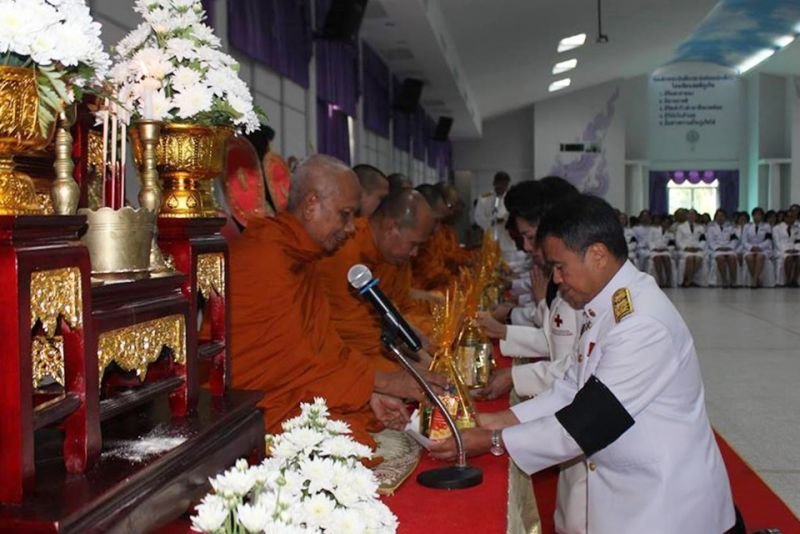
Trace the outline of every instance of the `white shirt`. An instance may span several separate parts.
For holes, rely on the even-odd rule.
[[[687,221],[676,226],[675,234],[676,248],[680,251],[684,251],[688,248],[696,248],[703,252],[706,247],[706,241],[701,240],[701,236],[705,235],[705,229],[702,224],[696,223],[691,224]]]
[[[607,285],[584,309],[590,322],[580,340],[578,360],[550,390],[511,409],[522,423],[503,430],[503,438],[508,452],[521,469],[529,473],[582,456],[583,451],[555,417],[556,412],[570,403],[591,376],[596,376],[612,393],[634,420],[634,424],[618,438],[586,460],[588,468],[587,529],[588,534],[721,534],[733,526],[735,519],[729,481],[705,411],[704,390],[692,337],[681,316],[653,279],[626,262]],[[633,312],[617,322],[612,309],[612,296],[620,287],[630,290]]]
[[[752,253],[752,247],[759,247],[762,253],[771,258],[773,247],[773,242],[768,237],[772,230],[769,224],[765,222],[759,223],[748,223],[744,229],[743,234],[740,238],[742,242],[742,253],[746,255]]]
[[[723,248],[730,248],[729,254],[735,253],[739,246],[739,237],[736,233],[735,227],[726,223],[721,226],[717,223],[713,222],[706,227],[706,231],[707,245],[710,252],[716,252]]]
[[[651,255],[658,249],[674,250],[675,246],[675,234],[669,229],[665,230],[659,226],[655,227],[652,227],[647,241],[647,248]]]
[[[788,252],[800,250],[800,223],[796,222],[790,227],[785,221],[775,225],[772,230],[775,253],[784,257]]]

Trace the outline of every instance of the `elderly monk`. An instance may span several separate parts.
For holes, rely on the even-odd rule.
[[[447,242],[442,222],[449,217],[451,213],[439,189],[429,184],[423,184],[416,188],[428,202],[436,215],[437,221],[436,227],[430,238],[420,249],[419,253],[412,261],[413,283],[414,288],[425,291],[431,291],[445,288],[452,281],[457,269],[451,269],[448,265],[446,254]]]
[[[395,370],[399,367],[384,349],[381,342],[382,319],[369,303],[357,295],[347,282],[347,273],[352,265],[360,263],[369,267],[374,276],[380,280],[379,285],[391,300],[398,296],[398,269],[416,255],[418,249],[427,239],[433,227],[434,221],[433,214],[427,203],[417,191],[398,191],[388,196],[370,218],[357,220],[355,235],[332,255],[321,260],[319,264],[320,277],[331,308],[331,319],[344,343],[373,360],[377,370]],[[394,302],[398,310],[402,310],[404,302]]]
[[[353,233],[355,216],[360,206],[360,189],[355,173],[341,162],[328,156],[314,155],[299,166],[292,184],[287,211],[272,218],[254,220],[241,237],[231,243],[231,326],[232,380],[234,387],[263,390],[266,394],[261,404],[268,433],[280,432],[280,422],[299,414],[299,403],[324,396],[333,417],[349,422],[355,438],[363,443],[375,446],[368,430],[380,430],[375,419],[394,428],[402,427],[408,418],[400,398],[421,398],[421,393],[411,378],[403,372],[378,372],[371,361],[346,346],[338,335],[330,318],[331,312],[319,279],[317,262],[323,254],[335,251]]]
[[[383,172],[376,167],[366,164],[359,164],[352,168],[357,175],[361,189],[361,194],[360,215],[363,217],[368,217],[372,215],[378,207],[383,199],[389,194],[389,182]]]

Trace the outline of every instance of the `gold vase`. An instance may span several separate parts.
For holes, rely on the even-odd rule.
[[[485,387],[488,383],[491,374],[493,349],[492,343],[482,332],[474,319],[469,319],[464,327],[464,332],[455,353],[455,365],[465,386],[472,389]]]
[[[215,217],[219,209],[212,195],[208,194],[211,181],[222,174],[224,166],[227,141],[233,134],[233,129],[225,127],[214,127],[191,124],[173,123],[164,123],[156,149],[157,170],[163,185],[163,196],[159,217],[173,218]],[[143,146],[137,130],[133,127],[130,132],[134,156],[138,168],[142,169]]]
[[[81,239],[89,251],[93,276],[106,280],[145,278],[149,275],[150,263],[151,243],[155,225],[155,219],[152,211],[142,208],[136,209],[126,206],[118,210],[106,207],[95,209],[82,209],[77,212],[86,216],[88,227]]]
[[[0,70],[0,215],[21,215],[42,214],[42,209],[31,177],[15,168],[14,156],[44,150],[52,139],[55,127],[55,121],[44,136],[40,130],[38,112],[39,104],[37,84],[34,69],[26,68],[2,66]]]

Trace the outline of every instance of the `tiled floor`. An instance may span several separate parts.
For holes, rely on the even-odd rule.
[[[693,333],[703,373],[708,411],[713,425],[798,516],[800,516],[800,289],[729,290],[713,289],[677,289],[667,292],[682,314]]]

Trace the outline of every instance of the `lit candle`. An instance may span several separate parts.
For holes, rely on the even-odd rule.
[[[154,91],[159,90],[161,85],[159,81],[149,75],[149,72],[145,63],[141,61],[140,65],[143,76],[142,85],[143,90],[142,95],[143,104],[142,117],[145,120],[155,120],[155,116],[153,102]]]

